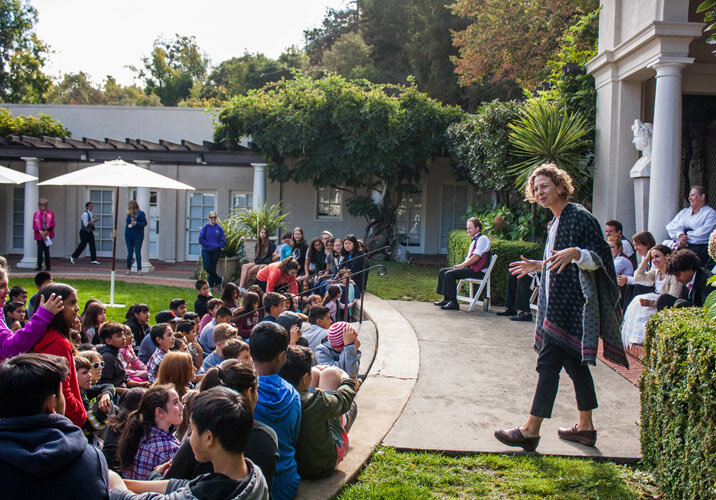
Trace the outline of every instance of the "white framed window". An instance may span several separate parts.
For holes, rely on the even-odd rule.
[[[13,187],[13,194],[12,237],[12,244],[11,246],[14,252],[22,253],[24,244],[24,199],[25,187]]]
[[[231,193],[231,208],[234,209],[239,210],[243,209],[250,210],[253,208],[253,195],[251,192],[233,191]]]
[[[336,188],[326,187],[316,188],[316,220],[340,220],[342,217],[342,194],[340,190]]]
[[[402,201],[396,212],[396,229],[399,236],[401,244],[414,248],[422,247],[422,238],[423,232],[422,228],[423,212],[422,192],[405,194]]]

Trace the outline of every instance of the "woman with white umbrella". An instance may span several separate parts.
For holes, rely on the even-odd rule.
[[[127,266],[125,274],[130,274],[133,257],[133,253],[136,257],[137,275],[142,276],[141,248],[144,237],[144,228],[147,224],[146,214],[140,210],[136,201],[130,200],[128,203],[128,209],[125,226],[125,240],[127,248]]]

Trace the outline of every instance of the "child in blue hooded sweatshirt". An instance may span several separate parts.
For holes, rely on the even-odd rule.
[[[258,402],[254,411],[254,418],[272,428],[277,433],[279,450],[279,459],[273,481],[271,493],[274,500],[292,500],[296,494],[300,480],[294,455],[301,422],[301,408],[300,395],[292,385],[279,376],[278,372],[285,362],[289,339],[288,334],[284,328],[274,322],[259,322],[252,331],[249,344],[256,372],[259,376]]]

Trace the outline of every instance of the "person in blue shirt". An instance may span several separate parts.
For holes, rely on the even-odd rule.
[[[198,241],[202,248],[202,261],[203,267],[208,275],[208,283],[210,288],[215,287],[220,290],[223,280],[216,272],[216,268],[221,250],[225,245],[226,241],[225,234],[222,227],[217,222],[218,218],[216,212],[212,211],[208,214],[209,222],[203,226],[200,232]]]
[[[144,237],[144,229],[147,224],[146,214],[140,210],[136,200],[130,200],[128,203],[128,208],[125,226],[125,240],[127,248],[127,265],[125,274],[129,274],[131,269],[133,254],[136,256],[137,274],[142,276],[141,253],[141,248]]]

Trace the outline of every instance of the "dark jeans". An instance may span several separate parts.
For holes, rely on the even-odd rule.
[[[81,254],[89,243],[90,257],[91,261],[96,261],[97,258],[96,253],[96,249],[94,233],[90,231],[86,231],[80,230],[79,233],[80,238],[80,242],[78,246],[71,256],[76,260]]]
[[[530,304],[529,300],[531,296],[530,286],[533,280],[532,276],[527,275],[519,279],[517,276],[510,273],[508,277],[505,305],[507,310],[514,310],[521,312],[530,313]]]
[[[204,269],[208,275],[208,283],[211,288],[221,283],[221,278],[216,272],[216,268],[219,258],[220,250],[210,251],[206,250],[202,250],[202,264]]]
[[[583,364],[576,356],[545,336],[543,347],[539,354],[536,370],[539,376],[530,414],[537,417],[550,418],[559,385],[560,373],[563,367],[573,382],[576,396],[578,411],[594,410],[598,405],[593,380],[588,366]]]
[[[454,301],[456,300],[456,289],[457,281],[466,278],[482,278],[485,274],[482,272],[475,272],[468,268],[455,269],[448,267],[440,270],[439,272],[437,288],[437,293],[443,295],[446,299]]]
[[[46,272],[51,270],[50,254],[49,247],[45,245],[44,240],[36,240],[37,246],[37,261],[36,270],[41,270],[43,259],[44,257],[44,263]]]
[[[688,244],[686,248],[692,251],[698,255],[700,259],[702,268],[703,266],[710,270],[714,265],[714,261],[710,257],[708,253],[708,244]]]
[[[669,294],[661,294],[657,300],[657,310],[660,311],[666,308],[677,308],[690,307],[694,305],[690,300],[679,298]]]
[[[137,270],[141,272],[141,248],[143,239],[125,239],[127,250],[127,270],[131,269],[133,257],[133,253],[136,257]]]

